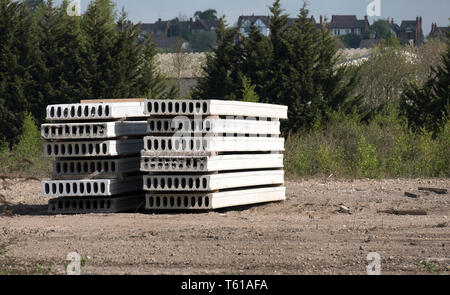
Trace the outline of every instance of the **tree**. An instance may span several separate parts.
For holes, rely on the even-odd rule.
[[[198,52],[212,51],[214,46],[217,44],[217,36],[215,32],[203,31],[201,32],[190,35],[189,40],[190,46],[193,51]]]
[[[266,91],[269,72],[267,71],[267,67],[271,62],[271,57],[272,45],[270,41],[266,36],[262,35],[253,22],[250,27],[250,31],[247,38],[243,38],[242,43],[242,71],[246,77],[252,83],[255,93],[261,98],[261,101],[267,101]]]
[[[31,10],[32,11],[34,12],[38,7],[44,5],[44,0],[25,0],[25,2]]]
[[[391,37],[391,33],[389,23],[385,20],[377,20],[370,26],[368,34],[374,34],[376,39],[388,39]]]
[[[110,94],[114,91],[113,87],[116,86],[107,79],[113,77],[114,64],[113,62],[112,49],[115,36],[116,24],[115,25],[116,13],[112,1],[108,0],[94,0],[89,5],[85,13],[82,17],[82,31],[86,39],[85,56],[83,60],[83,66],[86,70],[83,74],[83,86],[87,91],[88,97],[103,98],[112,98]]]
[[[24,113],[29,110],[31,98],[36,98],[36,84],[33,80],[33,76],[37,68],[34,64],[40,64],[36,26],[33,18],[26,4],[17,2],[10,0],[0,0],[0,138],[5,139],[8,143],[13,143],[20,132],[20,128]]]
[[[218,12],[214,9],[208,9],[204,11],[196,11],[194,15],[194,16],[197,20],[216,21],[218,20],[217,13]]]
[[[198,84],[193,90],[192,97],[198,99],[222,99],[226,100],[239,99],[241,86],[241,72],[240,68],[242,61],[241,43],[238,38],[240,28],[227,28],[224,19],[222,17],[216,30],[218,39],[217,48],[213,50],[213,53],[208,55],[205,66],[203,67],[204,73],[204,77],[200,79]]]
[[[137,79],[136,88],[137,93],[136,96],[142,96],[151,99],[176,98],[178,94],[176,87],[168,88],[165,83],[165,77],[159,72],[157,63],[155,58],[158,50],[152,40],[151,34],[148,31],[140,47],[138,75]]]
[[[283,83],[286,70],[289,66],[289,61],[285,58],[288,56],[290,49],[290,45],[287,39],[287,24],[288,16],[281,7],[280,0],[276,0],[270,8],[269,8],[272,14],[270,18],[270,31],[271,33],[269,37],[272,45],[271,60],[268,66],[268,80],[266,84],[266,94],[262,97],[266,97],[267,102],[276,104],[283,103],[284,99],[283,97],[285,89],[283,87]]]
[[[436,133],[443,127],[449,118],[450,112],[450,42],[448,41],[447,52],[442,55],[443,63],[437,67],[433,69],[429,79],[422,87],[415,83],[409,84],[404,93],[401,104],[401,112],[408,120],[409,126],[416,130],[424,128],[428,131]]]
[[[352,33],[351,33],[341,37],[342,40],[348,48],[359,48],[359,46],[361,42],[361,38],[358,34]]]

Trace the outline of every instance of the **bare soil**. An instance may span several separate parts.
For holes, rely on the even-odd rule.
[[[40,182],[32,179],[0,179],[0,193],[9,205],[0,204],[1,215],[0,220],[0,274],[64,274],[67,254],[76,250],[82,257],[82,274],[366,274],[368,252],[378,252],[381,256],[381,274],[450,274],[450,232],[449,228],[450,194],[423,193],[416,190],[421,186],[450,189],[450,179],[347,180],[318,179],[287,181],[287,200],[282,202],[200,213],[156,213],[148,212],[115,214],[61,215],[47,215],[47,200],[41,197]],[[402,216],[377,212],[389,209],[421,209],[428,213],[424,216]],[[405,191],[419,194],[419,198],[411,198],[404,195]],[[338,211],[342,205],[350,208],[350,214]]]

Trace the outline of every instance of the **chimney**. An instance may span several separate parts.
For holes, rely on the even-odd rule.
[[[394,25],[394,19],[392,17],[391,22],[391,24]]]
[[[322,26],[323,22],[323,17],[324,16],[320,15],[320,23]]]
[[[368,22],[368,16],[366,14],[364,18],[366,22],[367,20]]]
[[[161,22],[163,20],[160,18],[158,18],[158,22]]]

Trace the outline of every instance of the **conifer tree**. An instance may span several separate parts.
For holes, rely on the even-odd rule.
[[[177,87],[168,87],[166,84],[164,75],[158,70],[158,65],[156,59],[156,54],[159,52],[154,43],[153,44],[151,35],[148,31],[143,41],[140,45],[139,62],[138,74],[136,84],[136,96],[149,98],[150,99],[160,99],[169,98],[173,99],[178,96]]]
[[[271,61],[268,65],[267,71],[268,71],[266,86],[266,94],[262,98],[266,97],[266,102],[278,104],[283,103],[284,99],[283,98],[285,90],[283,87],[283,80],[285,76],[285,72],[289,65],[287,58],[289,51],[290,45],[287,39],[287,24],[288,16],[281,7],[280,0],[276,0],[273,5],[269,8],[271,12],[270,23],[270,36],[269,36],[272,46]]]
[[[11,143],[12,143],[19,133],[21,124],[24,114],[30,107],[28,98],[35,96],[35,84],[32,79],[33,75],[33,65],[39,59],[35,31],[34,20],[26,4],[17,2],[10,0],[0,0],[0,137]]]
[[[240,91],[242,86],[241,79],[242,53],[239,35],[240,28],[227,28],[223,18],[220,18],[219,25],[216,29],[217,37],[217,48],[213,50],[213,54],[209,54],[204,68],[204,77],[200,79],[198,84],[193,91],[192,97],[196,99],[206,99],[239,100],[240,96]]]
[[[267,101],[266,92],[267,81],[269,78],[269,73],[266,68],[270,64],[271,60],[272,45],[269,39],[260,33],[257,27],[252,22],[248,38],[244,38],[243,42],[243,58],[242,71],[246,78],[246,79],[250,80],[254,91],[260,98],[261,102]]]
[[[82,30],[85,37],[86,45],[86,52],[83,61],[83,66],[85,70],[82,79],[83,86],[87,91],[88,96],[92,98],[112,98],[110,95],[114,86],[110,80],[114,72],[113,49],[116,28],[115,21],[116,17],[115,6],[111,0],[93,0],[89,5],[86,11],[82,17]]]
[[[430,77],[424,85],[420,86],[413,82],[406,89],[403,95],[400,108],[401,112],[408,120],[409,126],[415,130],[419,130],[424,127],[427,131],[436,133],[443,127],[449,118],[450,114],[450,34],[447,32],[447,50],[442,57],[442,64],[437,67],[432,69],[432,73]]]

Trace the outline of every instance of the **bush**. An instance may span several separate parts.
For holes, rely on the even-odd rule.
[[[32,115],[26,112],[22,124],[21,133],[18,138],[16,146],[15,144],[11,150],[6,140],[0,143],[0,173],[5,174],[11,177],[25,177],[29,176],[38,177],[48,177],[51,170],[51,160],[44,157],[42,149],[43,144],[43,140],[41,139],[39,130]]]
[[[355,115],[344,115],[340,112],[330,113],[331,121],[318,126],[314,130],[288,135],[285,146],[285,168],[287,175],[292,177],[299,176],[328,176],[332,174],[338,177],[360,178],[423,177],[450,177],[450,161],[448,154],[450,147],[450,123],[448,122],[435,137],[425,130],[415,133],[408,129],[407,124],[403,119],[399,118],[397,112],[393,111],[386,115],[378,115],[368,124],[360,122],[360,118]]]

